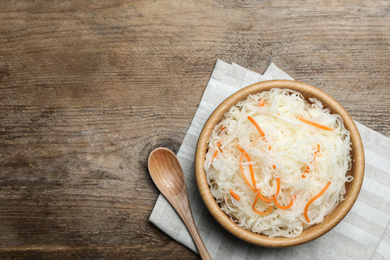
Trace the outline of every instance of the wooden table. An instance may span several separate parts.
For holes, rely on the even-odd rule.
[[[150,179],[147,169],[147,156],[155,147],[164,146],[177,151],[188,128],[217,59],[235,63],[261,73],[271,61],[296,79],[316,86],[329,93],[345,106],[354,119],[390,138],[390,2],[385,0],[295,1],[246,1],[220,0],[186,1],[119,0],[111,1],[0,1],[0,258],[98,259],[198,259],[197,255],[167,236],[147,221],[159,192]]]

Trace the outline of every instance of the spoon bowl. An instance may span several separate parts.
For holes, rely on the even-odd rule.
[[[183,171],[177,158],[173,152],[166,148],[157,148],[149,154],[148,165],[149,173],[156,186],[177,212],[182,219],[190,233],[202,259],[211,259],[195,225],[190,208]]]
[[[180,194],[185,187],[185,183],[183,174],[182,169],[175,155],[169,149],[163,148],[158,148],[150,154],[148,161],[148,168],[151,176],[156,186],[157,186],[161,193],[173,196]]]

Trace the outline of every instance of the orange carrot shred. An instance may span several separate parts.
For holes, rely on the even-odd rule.
[[[261,194],[260,189],[257,189],[258,193],[257,192],[257,197],[261,199],[262,201],[266,202],[270,202],[274,200],[275,198],[276,197],[272,197],[268,199]]]
[[[244,153],[246,151],[237,143],[236,145],[238,149],[239,149],[241,153]]]
[[[275,199],[277,197],[280,191],[280,178],[276,178],[277,186],[277,190],[275,194]]]
[[[248,118],[257,129],[261,136],[264,137],[265,135],[261,128],[260,127],[256,122],[251,116],[246,117]]]
[[[273,206],[269,206],[269,209],[268,210],[264,212],[258,211],[255,207],[259,197],[257,196],[256,196],[253,204],[252,205],[252,210],[258,214],[261,215],[265,216],[266,215],[267,215],[272,212]]]
[[[290,204],[286,206],[284,206],[284,207],[279,204],[277,200],[277,197],[280,191],[280,178],[276,178],[277,186],[277,190],[274,197],[274,203],[278,208],[282,209],[286,209],[290,208],[293,204],[293,200],[291,200]],[[273,165],[273,168],[276,169],[276,167],[277,166]]]
[[[301,114],[299,117],[299,120],[305,123],[316,127],[324,130],[330,131],[334,131],[334,129],[327,127],[317,123],[311,121],[306,119],[305,120]]]
[[[217,145],[217,147],[220,153],[222,153],[222,150],[220,150],[221,144],[222,146],[221,141],[219,141]]]
[[[264,100],[262,99],[260,99],[258,106],[264,106]]]
[[[290,202],[287,206],[281,206],[278,202],[276,198],[275,197],[275,201],[274,202],[277,207],[284,210],[284,209],[288,209],[288,208],[292,207],[293,203],[293,197]]]
[[[240,198],[234,191],[229,188],[230,193],[232,197],[234,197],[238,202],[240,199]]]
[[[309,200],[309,201],[306,205],[304,211],[304,216],[307,222],[310,223],[310,220],[308,216],[308,209],[311,204],[312,203],[322,195],[323,195],[331,183],[332,182],[328,182],[326,185],[319,193]]]
[[[256,192],[256,189],[251,185],[246,177],[243,167],[242,162],[243,164],[243,158],[245,155],[245,153],[242,153],[239,160],[239,166],[241,174],[245,182],[248,186],[253,192]]]
[[[212,163],[215,158],[216,158],[218,154],[218,150],[216,150],[212,158],[211,163]]]
[[[221,145],[221,144],[220,140],[217,145],[217,149],[218,148],[215,152],[212,158],[211,162],[212,164],[213,160],[217,157],[218,153],[218,151],[222,153],[221,149],[220,151],[219,149]]]
[[[256,182],[254,174],[253,166],[250,163],[249,166],[252,181],[253,185],[253,187],[256,187]],[[242,153],[247,158],[248,162],[251,162],[251,159],[248,153],[237,143],[237,146],[238,148]],[[240,166],[241,164],[243,162],[240,162]]]

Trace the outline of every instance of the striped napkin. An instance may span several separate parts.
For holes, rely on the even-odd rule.
[[[238,90],[248,85],[262,81],[276,79],[293,79],[272,63],[263,75],[246,69],[236,64],[230,64],[218,60],[189,129],[177,154],[185,175],[192,212],[197,226],[212,259],[354,259],[390,259],[390,139],[356,122],[362,138],[365,150],[366,163],[365,176],[361,192],[354,206],[342,222],[325,235],[311,242],[298,246],[286,248],[266,248],[252,245],[238,239],[223,229],[213,218],[205,207],[197,189],[194,168],[194,158],[197,141],[203,126],[216,107],[225,99]],[[185,226],[177,214],[164,197],[160,194],[149,220],[169,236],[196,252],[196,248]]]

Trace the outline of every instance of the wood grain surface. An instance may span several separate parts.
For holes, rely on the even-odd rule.
[[[159,0],[65,1],[30,1],[0,0],[0,257],[34,259],[198,259],[197,255],[167,236],[147,221],[159,193],[149,176],[147,169],[148,154],[159,145],[177,151],[188,128],[217,59],[235,63],[261,73],[271,61],[296,79],[320,88],[338,100],[356,120],[390,138],[390,2],[386,0],[291,1],[287,0],[253,1],[214,0],[188,1]]]

